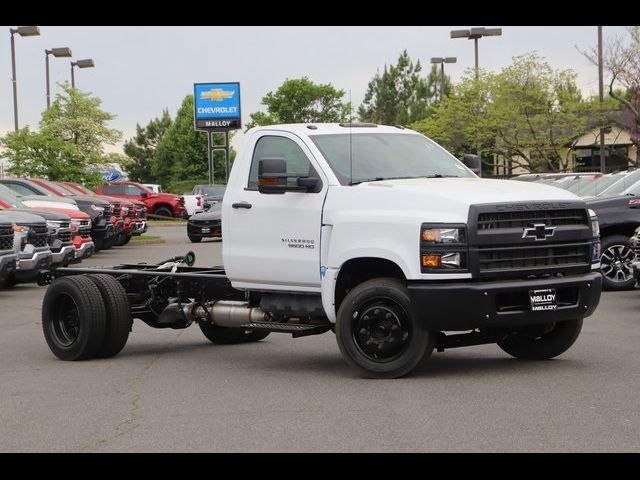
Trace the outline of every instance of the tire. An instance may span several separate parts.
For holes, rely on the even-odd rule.
[[[116,240],[114,246],[123,246],[130,242],[131,236],[131,235],[120,234]]]
[[[233,328],[217,326],[209,322],[204,321],[200,322],[197,322],[202,332],[208,340],[215,344],[237,344],[247,341],[247,337],[246,330],[239,328]]]
[[[125,347],[133,323],[126,291],[118,281],[110,275],[100,274],[87,275],[99,289],[106,309],[106,317],[107,321],[106,325],[105,338],[96,356],[98,358],[110,358],[118,354]]]
[[[115,244],[117,242],[118,238],[121,234],[116,234],[118,235],[113,235],[107,239],[103,241],[103,244],[102,249],[104,250],[108,250],[112,248]]]
[[[200,243],[202,239],[202,237],[198,237],[188,234],[188,236],[189,240],[193,243]]]
[[[525,327],[497,342],[498,346],[504,351],[515,358],[529,360],[547,360],[559,356],[570,348],[579,336],[584,321],[581,319],[558,322],[548,325]]]
[[[100,291],[93,281],[85,276],[72,276],[55,279],[48,288],[44,297],[42,309],[42,323],[44,335],[47,343],[52,352],[61,360],[72,361],[93,358],[98,354],[104,341],[107,321],[107,312]]]
[[[127,235],[124,240],[121,246],[125,246],[126,245],[131,241],[132,235]]]
[[[253,330],[251,331],[247,331],[245,334],[245,342],[256,342],[262,340],[268,336],[271,332],[262,330]]]
[[[96,239],[98,238],[94,239],[93,238],[94,244],[94,248],[96,253],[103,249],[105,241],[104,238]]]
[[[154,210],[154,215],[158,215],[159,216],[173,218],[173,213],[169,208],[165,207],[159,207]]]
[[[632,289],[635,285],[635,279],[633,275],[633,268],[631,264],[635,256],[629,238],[623,235],[611,235],[603,238],[601,248],[601,272],[603,276],[603,289],[610,291],[619,291]]]
[[[407,289],[400,280],[392,278],[379,278],[364,282],[351,290],[342,301],[338,311],[335,331],[338,345],[345,360],[363,376],[370,378],[396,378],[404,376],[412,370],[424,359],[429,357],[434,348],[435,336],[423,327],[413,315]]]

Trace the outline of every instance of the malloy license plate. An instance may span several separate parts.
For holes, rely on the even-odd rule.
[[[558,305],[557,304],[557,296],[556,289],[537,289],[535,290],[530,290],[529,294],[531,309],[533,311],[537,311],[556,310]]]

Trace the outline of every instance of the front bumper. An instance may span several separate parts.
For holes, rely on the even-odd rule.
[[[12,276],[16,269],[17,260],[18,258],[16,254],[10,253],[12,254],[5,254],[0,256],[0,284]]]
[[[36,251],[29,255],[21,253],[19,257],[14,275],[18,281],[27,281],[34,280],[38,275],[41,270],[48,270],[51,266],[53,254],[49,249],[41,251]]]
[[[146,232],[148,227],[147,226],[147,222],[145,221],[137,221],[134,228],[132,234],[136,236],[140,235]]]
[[[188,235],[192,237],[212,238],[222,237],[221,222],[214,225],[208,225],[204,226],[196,225],[189,223],[187,225],[187,231]]]
[[[429,330],[442,331],[461,331],[479,328],[504,328],[582,318],[591,315],[599,303],[602,284],[602,276],[599,271],[576,275],[528,280],[510,280],[506,281],[450,283],[420,282],[409,282],[408,287],[413,313]],[[556,289],[560,303],[556,310],[538,311],[531,311],[529,303],[529,290],[551,288]]]
[[[57,252],[52,252],[52,258],[51,267],[66,266],[70,263],[75,259],[75,254],[76,250],[73,245],[68,245],[63,247]]]
[[[95,246],[93,241],[88,241],[90,242],[85,242],[80,245],[80,247],[75,250],[75,260],[80,260],[88,258],[92,256],[95,250]]]

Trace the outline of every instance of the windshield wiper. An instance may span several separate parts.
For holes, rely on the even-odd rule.
[[[435,175],[419,176],[405,176],[383,177],[378,177],[359,180],[351,182],[349,185],[356,185],[362,183],[378,181],[392,180],[405,179],[431,178],[460,178],[455,175],[451,175],[433,174]]]

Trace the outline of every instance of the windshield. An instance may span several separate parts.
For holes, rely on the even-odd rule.
[[[54,186],[58,191],[65,196],[73,196],[77,195],[77,192],[72,191],[70,188],[58,182],[52,182]]]
[[[227,187],[219,186],[204,186],[206,187],[202,187],[202,194],[208,196],[223,196],[225,192],[226,188]]]
[[[16,194],[12,190],[5,186],[0,184],[0,200],[10,205],[14,208],[30,208],[26,204],[21,201]]]
[[[617,178],[607,175],[598,178],[589,182],[586,182],[577,190],[573,192],[582,197],[594,197],[601,193],[606,188],[614,183],[618,180]]]
[[[608,188],[605,190],[600,192],[598,196],[602,195],[605,196],[617,195],[621,194],[625,190],[630,187],[640,179],[640,169],[631,173],[626,174],[622,174],[618,181],[614,183]]]
[[[357,133],[352,135],[346,134],[314,135],[310,136],[329,164],[334,173],[342,185],[346,185],[369,181],[399,178],[447,177],[470,177],[474,176],[461,162],[424,136],[415,134],[375,133]]]

